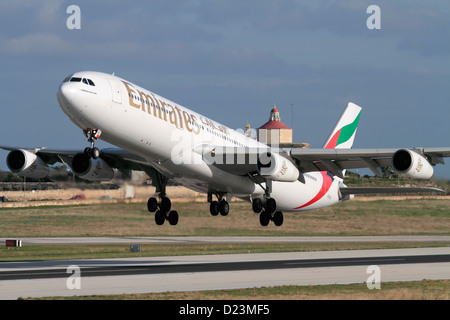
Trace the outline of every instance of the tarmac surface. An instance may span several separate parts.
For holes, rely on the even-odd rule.
[[[0,299],[16,299],[20,297],[99,295],[130,293],[230,289],[287,285],[306,285],[362,283],[370,280],[373,273],[371,266],[376,266],[381,283],[389,281],[404,281],[450,279],[450,247],[438,248],[328,251],[306,252],[243,254],[153,257],[52,261],[18,262],[0,262]],[[198,236],[191,240],[199,241]]]

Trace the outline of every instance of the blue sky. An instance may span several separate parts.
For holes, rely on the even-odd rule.
[[[280,109],[282,122],[292,126],[291,104],[294,110],[294,141],[311,143],[312,147],[321,147],[347,103],[351,101],[364,107],[354,147],[360,148],[409,147],[449,147],[450,141],[450,3],[446,1],[376,1],[307,1],[223,0],[111,1],[1,0],[0,5],[0,79],[1,110],[0,144],[23,146],[45,146],[53,148],[83,148],[87,145],[81,132],[63,113],[56,100],[56,91],[63,78],[74,71],[91,70],[114,73],[180,104],[204,114],[232,128],[243,128],[247,120],[256,128],[265,123],[274,104]],[[81,30],[69,30],[66,26],[68,5],[77,4],[81,10]],[[370,31],[365,24],[370,15],[366,11],[369,5],[379,5],[382,29]],[[436,167],[436,176],[450,178],[450,165]],[[5,152],[0,152],[0,168],[4,169]]]

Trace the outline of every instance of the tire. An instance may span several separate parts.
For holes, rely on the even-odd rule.
[[[150,199],[149,197],[147,204],[147,208],[149,212],[156,212],[158,208],[157,205],[157,199],[152,197]]]
[[[165,212],[166,213],[170,211],[171,207],[171,202],[169,198],[165,197],[164,196],[161,200],[161,205],[160,207],[161,211]]]
[[[91,157],[94,159],[98,159],[100,156],[100,150],[96,147],[94,147],[91,152]]]
[[[223,200],[222,200],[219,205],[219,211],[222,216],[227,216],[229,212],[229,203],[227,201]]]
[[[266,202],[266,209],[267,213],[271,214],[275,212],[276,210],[276,203],[275,199],[271,198],[268,198]]]
[[[92,149],[88,147],[87,146],[84,150],[84,154],[89,158],[91,158],[92,154]]]
[[[166,214],[163,212],[159,210],[155,213],[155,223],[158,225],[163,225],[166,219]]]
[[[210,205],[210,211],[211,215],[216,216],[219,214],[219,203],[216,201],[212,201]]]
[[[263,204],[261,199],[257,198],[255,198],[252,202],[252,208],[254,213],[259,213],[261,212],[263,208]]]
[[[173,210],[174,211],[170,211],[168,216],[168,220],[171,226],[172,225],[177,225],[179,218],[178,212]]]
[[[273,217],[273,221],[275,225],[276,226],[280,226],[282,225],[284,220],[283,213],[280,211],[276,211]]]
[[[260,213],[260,218],[259,216],[261,226],[265,226],[264,227],[268,225],[270,221],[270,214],[264,211]]]

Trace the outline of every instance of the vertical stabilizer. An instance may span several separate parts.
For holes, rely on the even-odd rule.
[[[323,147],[325,149],[349,149],[352,147],[353,143],[355,137],[360,116],[362,108],[353,103],[350,102],[347,106],[339,120],[331,133]]]

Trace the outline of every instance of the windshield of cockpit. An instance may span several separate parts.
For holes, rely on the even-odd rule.
[[[72,75],[71,75],[67,77],[62,81],[65,82],[82,82],[87,85],[94,86],[95,86],[94,82],[92,80],[87,78],[75,77]]]

